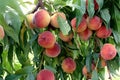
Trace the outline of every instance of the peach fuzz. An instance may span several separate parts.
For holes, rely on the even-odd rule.
[[[77,32],[83,32],[87,27],[87,22],[85,18],[83,17],[80,23],[79,22],[79,26],[76,26],[76,18],[73,18],[71,21],[71,25],[74,31],[75,30]]]
[[[103,45],[100,51],[100,53],[101,57],[105,60],[112,60],[114,57],[115,59],[116,53],[117,55],[117,51],[114,45],[109,43],[107,43]]]
[[[92,35],[94,33],[89,29],[88,28],[84,31],[79,33],[78,34],[81,40],[87,41]]]
[[[37,80],[55,80],[55,76],[53,72],[47,69],[44,69],[40,71],[39,72],[37,75]]]
[[[5,35],[3,27],[0,25],[0,40],[2,40],[3,39]]]
[[[100,17],[96,16],[95,16],[91,18],[88,18],[88,28],[92,30],[97,30],[101,27],[102,23],[102,21]]]
[[[106,27],[107,26],[103,26],[99,28],[96,32],[96,36],[99,38],[106,38],[110,36],[112,32],[113,31],[109,28],[108,30]]]
[[[38,44],[43,47],[46,48],[52,48],[54,45],[56,41],[56,39],[54,35],[54,33],[53,35],[50,31],[47,31],[40,33],[38,37]]]
[[[59,28],[58,19],[57,21],[58,16],[59,16],[65,20],[66,20],[66,15],[62,12],[58,12],[54,13],[51,17],[51,21],[50,22],[53,27],[58,28]]]
[[[61,50],[61,48],[59,44],[58,43],[54,43],[56,44],[51,48],[46,48],[45,50],[45,54],[49,57],[56,57],[60,54]]]
[[[34,16],[33,21],[33,23],[37,26],[35,27],[42,28],[47,27],[49,25],[50,21],[50,16],[48,12],[46,10],[42,9],[38,11],[37,11]]]
[[[64,35],[61,31],[59,34],[59,37],[62,41],[67,42],[71,41],[73,37],[73,33],[68,34],[70,35]]]
[[[76,68],[76,64],[74,60],[71,58],[65,58],[62,63],[62,68],[64,72],[69,73],[73,73],[74,72]]]

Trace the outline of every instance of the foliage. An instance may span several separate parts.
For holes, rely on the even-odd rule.
[[[96,66],[97,70],[93,70],[92,73],[92,80],[96,80],[103,79],[105,80],[104,75],[105,69],[100,66],[99,53],[101,46],[105,43],[111,43],[115,45],[117,49],[117,55],[113,60],[107,61],[107,66],[109,69],[111,75],[112,73],[112,78],[116,75],[120,76],[115,72],[120,69],[118,68],[120,67],[120,63],[118,65],[118,62],[120,62],[120,28],[120,0],[97,0],[98,6],[99,4],[99,9],[94,11],[94,7],[93,0],[88,0],[88,6],[87,11],[89,16],[92,17],[95,15],[101,17],[107,27],[108,28],[112,28],[112,35],[106,39],[100,39],[95,36],[92,36],[88,41],[84,41],[80,39],[78,35],[74,31],[74,37],[71,41],[72,45],[66,42],[64,42],[60,39],[58,35],[59,31],[62,31],[65,35],[69,34],[72,30],[70,22],[75,16],[77,19],[77,26],[81,20],[82,16],[86,13],[85,1],[83,0],[43,0],[44,6],[47,11],[51,14],[58,11],[64,12],[67,18],[67,22],[61,19],[61,17],[58,18],[59,25],[62,26],[60,29],[50,29],[56,36],[57,42],[60,44],[61,48],[61,52],[59,56],[54,58],[47,57],[47,56],[43,54],[44,52],[44,48],[40,47],[37,41],[38,35],[38,34],[44,31],[49,29],[48,27],[44,29],[31,29],[26,25],[25,21],[27,21],[25,15],[21,9],[20,6],[24,6],[26,4],[30,4],[25,2],[21,0],[0,0],[0,25],[2,25],[5,31],[5,35],[4,39],[0,41],[0,80],[4,79],[7,80],[35,80],[36,78],[37,73],[42,69],[48,69],[54,72],[55,76],[56,76],[56,80],[84,80],[86,79],[84,75],[82,73],[82,69],[84,65],[86,65],[89,72],[91,72],[91,64],[93,61],[98,64]],[[75,60],[76,64],[76,70],[72,73],[74,74],[68,74],[64,72],[63,71],[61,67],[61,63],[63,59],[68,57],[72,57]],[[38,1],[34,0],[35,1],[34,5],[37,5]],[[100,43],[96,46],[95,44],[98,44],[97,41]]]

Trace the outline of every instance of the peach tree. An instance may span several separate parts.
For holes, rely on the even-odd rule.
[[[26,11],[20,8],[22,7],[26,7],[26,4],[29,4],[29,8],[31,8],[31,2],[24,2],[24,0],[0,0],[0,80],[90,80],[104,80],[108,79],[113,80],[119,80],[120,78],[119,72],[120,64],[120,0],[34,0],[34,8],[26,14],[22,12]]]

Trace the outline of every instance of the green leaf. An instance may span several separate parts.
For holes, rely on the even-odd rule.
[[[94,1],[92,0],[88,0],[88,4],[87,9],[89,16],[92,18],[95,12],[94,9]]]
[[[15,42],[19,43],[19,41],[18,36],[14,30],[15,29],[13,29],[9,26],[7,25],[5,20],[3,16],[3,15],[0,14],[0,23],[3,27],[8,36],[9,36],[15,40]]]
[[[5,79],[6,80],[17,80],[22,76],[20,75],[10,74],[12,75],[7,75]]]
[[[92,73],[92,80],[98,80],[98,74],[96,70],[93,70]]]
[[[114,17],[116,25],[117,26],[113,26],[115,30],[117,27],[117,30],[120,34],[120,12],[115,5],[114,8],[115,14],[114,12],[115,16],[114,14],[115,18]]]
[[[5,17],[6,23],[14,28],[14,30],[16,33],[18,35],[20,31],[21,24],[20,19],[16,12],[12,10],[9,9],[9,11],[5,13]]]
[[[120,45],[120,33],[116,32],[118,31],[113,30],[112,33],[113,31],[114,40],[115,38],[116,45]]]
[[[67,21],[62,18],[59,16],[58,16],[57,20],[61,31],[64,35],[68,35],[70,30],[71,30],[71,28]]]
[[[21,68],[23,69],[17,70],[15,74],[28,74],[32,72],[34,68],[31,66],[24,66],[26,67]]]
[[[92,60],[92,55],[90,53],[86,58],[86,65],[88,72],[91,72]]]
[[[106,22],[104,22],[107,28],[111,27],[110,26],[110,22],[111,16],[108,9],[104,9],[100,11],[100,12],[102,19]]]
[[[13,63],[12,65],[13,61],[13,45],[10,44],[8,54],[8,60],[11,66],[12,67],[13,67]]]
[[[105,0],[96,0],[96,2],[97,2],[99,6],[99,10],[103,7],[104,1]]]
[[[35,80],[35,76],[31,73],[29,75],[28,73],[26,80]]]
[[[82,18],[85,13],[86,8],[85,3],[85,2],[86,1],[82,0],[78,3],[82,3],[80,5],[80,9],[76,9],[76,17],[77,21],[76,22],[76,26],[79,26],[80,21],[81,23]]]
[[[56,69],[53,68],[53,67],[45,65],[45,67],[44,65],[45,69],[48,69],[54,72],[55,74],[57,72]]]
[[[0,12],[3,13],[5,12],[7,7],[11,7],[13,9],[22,17],[23,17],[23,14],[19,6],[17,5],[19,5],[17,1],[18,0],[3,0],[5,1],[0,0]]]

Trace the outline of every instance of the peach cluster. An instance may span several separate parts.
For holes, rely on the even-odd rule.
[[[74,31],[77,32],[78,36],[79,34],[80,39],[86,41],[92,36],[93,32],[95,32],[96,36],[99,38],[107,38],[111,35],[112,31],[111,29],[106,27],[106,26],[102,24],[102,19],[100,17],[96,16],[95,16],[91,18],[88,16],[87,17],[84,15],[81,21],[77,27],[76,24],[76,18],[73,18],[71,21],[71,25]]]
[[[41,33],[40,33],[38,37],[38,44],[44,48],[45,48],[45,54],[49,57],[56,57],[60,54],[61,50],[61,49],[60,45],[56,42],[56,38],[55,38],[54,34],[53,34],[49,31],[45,31]]]

